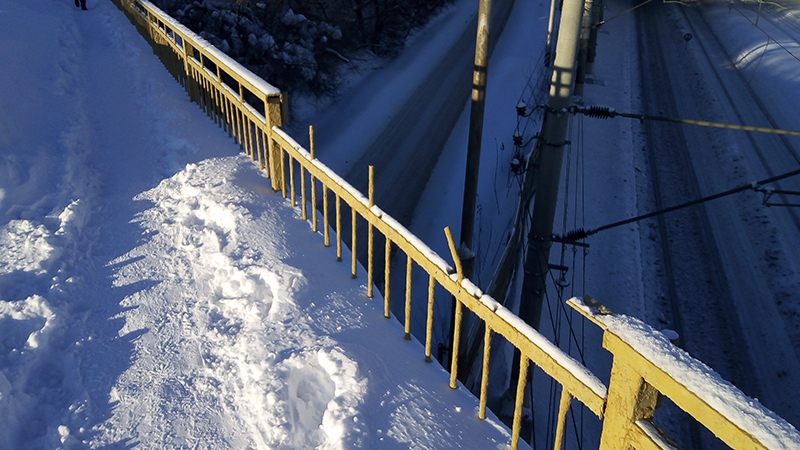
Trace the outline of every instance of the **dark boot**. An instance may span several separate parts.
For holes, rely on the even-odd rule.
[[[79,0],[75,0],[75,5],[76,7],[80,7],[80,5]]]
[[[80,6],[82,10],[87,10],[86,4],[85,0],[80,0],[81,5]]]

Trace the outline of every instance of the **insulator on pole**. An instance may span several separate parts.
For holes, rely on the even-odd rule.
[[[517,115],[525,117],[527,113],[527,104],[522,101],[520,101],[516,106]]]
[[[612,108],[608,107],[600,106],[591,106],[586,113],[589,117],[606,119],[607,118],[613,117],[615,112]]]

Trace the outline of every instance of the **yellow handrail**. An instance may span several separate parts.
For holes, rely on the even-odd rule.
[[[674,447],[654,423],[653,414],[661,395],[667,397],[732,448],[744,450],[800,448],[800,433],[790,424],[746,395],[707,366],[670,342],[667,337],[635,318],[613,314],[592,299],[572,298],[567,303],[604,330],[603,345],[614,357],[600,450],[626,448],[661,449]]]
[[[741,392],[636,319],[610,314],[599,305],[572,298],[568,303],[604,330],[604,347],[613,353],[614,361],[609,389],[586,368],[479,289],[404,227],[374,204],[372,196],[374,177],[370,168],[370,196],[366,197],[314,157],[313,132],[311,128],[311,154],[304,149],[280,128],[285,118],[286,101],[283,94],[145,0],[111,0],[118,4],[151,39],[157,54],[190,95],[220,127],[225,129],[270,178],[273,189],[296,201],[294,165],[300,166],[302,209],[307,207],[305,176],[311,177],[312,223],[316,232],[316,186],[319,181],[323,195],[324,245],[330,246],[328,191],[335,194],[335,226],[338,261],[342,256],[341,201],[351,209],[352,276],[357,276],[355,219],[360,216],[368,222],[368,292],[372,294],[374,230],[385,237],[384,285],[384,316],[389,317],[390,283],[390,256],[393,245],[407,255],[406,276],[405,335],[410,338],[411,275],[414,264],[425,271],[429,278],[425,348],[425,361],[431,361],[432,317],[436,285],[442,286],[457,302],[457,308],[466,307],[485,323],[484,361],[482,367],[479,418],[485,419],[492,335],[501,335],[521,352],[517,395],[510,447],[515,450],[518,445],[523,392],[527,379],[529,363],[533,363],[562,385],[554,449],[561,450],[567,413],[574,397],[603,420],[600,450],[675,448],[653,423],[653,413],[661,395],[666,396],[736,450],[800,448],[800,434],[780,417],[745,397]],[[708,396],[706,392],[711,385],[718,387],[713,391],[728,401],[738,402],[734,411]],[[656,354],[642,346],[641,342],[662,344]],[[452,363],[451,386],[456,387],[457,364]],[[456,343],[461,321],[456,321]],[[454,264],[458,266],[458,257],[453,250]]]

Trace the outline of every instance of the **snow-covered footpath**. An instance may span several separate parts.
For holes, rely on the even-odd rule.
[[[425,364],[420,344],[403,340],[400,324],[383,318],[378,303],[366,300],[365,276],[352,281],[347,264],[337,264],[333,254],[279,195],[272,195],[265,179],[222,130],[215,128],[160,65],[143,39],[110,1],[88,0],[88,12],[74,7],[72,0],[0,1],[0,94],[0,449],[167,448],[506,448],[511,436],[495,418],[477,420],[477,400],[464,390],[449,390],[445,372],[435,364]]]

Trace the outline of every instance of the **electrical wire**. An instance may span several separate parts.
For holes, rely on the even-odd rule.
[[[796,170],[755,182],[753,182],[722,192],[649,213],[612,223],[590,230],[575,230],[568,233],[563,238],[570,241],[576,241],[604,230],[613,228],[674,211],[706,202],[748,190],[752,190],[765,193],[766,195],[770,195],[775,191],[761,187],[771,183],[794,176],[800,175],[800,168]]]
[[[592,28],[598,28],[606,23],[619,17],[631,12],[636,9],[641,7],[653,1],[654,0],[646,0],[646,1],[634,7],[620,13],[606,20],[601,21],[591,27]]]
[[[572,114],[582,114],[591,117],[604,119],[618,116],[637,119],[641,121],[648,120],[659,121],[729,129],[760,132],[785,135],[800,136],[800,131],[741,125],[686,119],[641,114],[618,112],[609,107],[599,106],[581,107],[573,106],[566,111]]]
[[[741,11],[732,3],[732,2],[728,4],[752,24],[756,28],[763,32],[768,38],[768,44],[770,39],[773,41],[787,53],[796,60],[800,63],[800,58],[793,53],[788,49],[782,45],[779,41],[774,38],[766,31],[760,27],[758,25],[756,22],[754,22]]]

